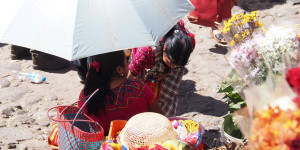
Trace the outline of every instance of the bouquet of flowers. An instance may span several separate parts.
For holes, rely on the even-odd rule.
[[[230,55],[229,56],[228,61],[244,80],[247,84],[248,85],[254,85],[259,83],[265,80],[267,73],[267,68],[264,62],[264,60],[262,56],[258,54],[257,49],[258,45],[257,44],[254,40],[250,39],[251,40],[248,40],[240,46],[238,46],[236,50],[232,51]]]
[[[297,31],[294,27],[290,27],[274,26],[267,30],[264,29],[262,23],[259,19],[258,12],[253,12],[250,14],[242,15],[244,14],[234,15],[230,20],[226,21],[219,25],[219,29],[223,34],[227,42],[229,42],[230,48],[231,49],[226,56],[228,61],[232,66],[240,77],[246,84],[248,86],[252,86],[262,84],[266,79],[270,71],[275,74],[279,75],[286,71],[287,66],[294,66],[297,62],[297,57],[299,46],[299,41],[297,38]],[[235,83],[229,83],[235,86]]]
[[[275,77],[271,75],[263,85],[257,86],[252,87],[245,90],[246,99],[248,106],[248,114],[243,110],[235,114],[236,119],[239,126],[242,131],[247,137],[250,143],[250,146],[254,149],[280,149],[284,150],[289,149],[300,149],[300,96],[298,96],[293,92],[300,93],[299,87],[300,79],[299,75],[300,71],[300,67],[289,70],[286,77],[287,80],[281,77]]]
[[[292,28],[286,28],[281,26],[277,27],[278,26],[272,26],[266,33],[264,37],[258,37],[257,41],[258,45],[258,54],[262,56],[267,64],[268,64],[273,73],[282,73],[283,70],[285,70],[285,64],[282,59],[283,57],[287,57],[291,62],[292,63],[296,62],[299,42],[298,43],[297,38],[296,31]]]
[[[245,14],[247,15],[242,14],[234,15],[232,18],[227,21],[226,20],[220,24],[218,26],[219,29],[227,42],[229,42],[229,45],[233,46],[240,45],[244,41],[248,39],[251,39],[253,34],[261,30],[258,29],[264,30],[262,26],[263,25],[261,21],[260,23],[258,12],[259,11],[253,11],[255,12],[251,12],[251,14]]]

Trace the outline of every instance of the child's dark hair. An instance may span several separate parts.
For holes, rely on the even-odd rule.
[[[97,61],[100,65],[99,72],[96,72],[96,69],[92,67],[89,68],[88,74],[84,88],[84,95],[88,96],[92,93],[97,89],[99,89],[99,90],[90,100],[87,104],[86,109],[87,107],[87,115],[94,114],[95,116],[99,115],[100,110],[102,109],[105,114],[105,105],[109,104],[112,102],[108,101],[107,96],[109,96],[109,97],[113,94],[110,88],[111,78],[115,76],[118,76],[116,72],[116,67],[119,66],[124,67],[124,61],[125,55],[123,51],[115,51],[117,52],[112,52],[104,54],[93,56],[92,61]]]
[[[161,46],[163,47],[166,46],[166,51],[165,51],[167,56],[172,62],[173,63],[177,65],[184,66],[186,65],[192,51],[192,42],[190,37],[184,32],[180,29],[179,24],[178,24],[174,26],[165,36]]]

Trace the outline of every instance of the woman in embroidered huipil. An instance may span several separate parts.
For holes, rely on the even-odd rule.
[[[129,66],[130,71],[128,75],[129,78],[133,78],[137,77],[147,83],[155,93],[162,109],[166,116],[177,116],[178,101],[177,96],[180,83],[184,73],[184,66],[186,65],[190,55],[195,46],[194,35],[187,30],[184,26],[184,22],[181,20],[169,31],[156,47],[148,47],[134,48],[133,50],[132,59]]]
[[[152,91],[148,85],[141,81],[137,79],[127,79],[126,76],[128,72],[128,66],[127,59],[123,51],[114,52],[93,56],[92,59],[93,63],[91,63],[89,69],[86,82],[84,88],[81,92],[79,99],[79,107],[81,107],[90,95],[92,93],[97,89],[99,90],[90,100],[84,108],[84,112],[94,120],[98,122],[104,129],[106,133],[108,133],[111,120],[127,120],[133,116],[139,113],[151,111],[153,112],[162,113],[162,111],[156,99],[156,95]]]

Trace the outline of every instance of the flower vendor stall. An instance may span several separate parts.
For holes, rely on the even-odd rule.
[[[247,107],[248,109],[252,110],[253,103],[261,104],[257,101],[247,100],[244,88],[255,87],[265,84],[269,78],[279,78],[285,75],[288,69],[295,66],[299,63],[299,58],[300,44],[299,40],[300,36],[300,29],[299,25],[281,26],[272,26],[267,29],[264,28],[262,22],[259,18],[259,13],[256,11],[249,14],[241,14],[235,15],[230,19],[219,24],[218,27],[226,40],[229,43],[228,52],[225,56],[232,68],[232,70],[228,73],[227,78],[220,87],[219,93],[225,93],[225,97],[230,109],[230,114],[225,117],[223,127],[226,133],[232,136],[243,140],[245,135],[248,138],[247,134],[240,134],[241,125],[238,128],[237,117],[232,114],[235,112]],[[249,126],[250,122],[244,121],[244,126]],[[254,95],[258,93],[248,93],[248,95]],[[267,84],[273,84],[269,80]],[[274,110],[278,108],[269,107]],[[257,139],[261,134],[257,134]],[[257,116],[261,116],[258,112]],[[268,93],[262,93],[266,95]]]
[[[244,90],[245,95],[245,99],[248,105],[248,110],[241,110],[236,112],[235,115],[237,123],[249,141],[249,146],[253,149],[280,149],[284,150],[289,149],[300,149],[300,104],[299,97],[298,93],[299,87],[295,82],[300,82],[299,74],[294,74],[295,70],[298,72],[300,71],[300,67],[298,67],[290,70],[287,74],[287,80],[284,78],[285,74],[281,77],[272,75],[270,75],[265,83],[259,86],[255,86],[248,88]]]

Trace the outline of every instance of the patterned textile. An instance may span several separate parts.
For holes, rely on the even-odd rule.
[[[178,91],[182,77],[184,73],[184,68],[171,69],[164,64],[162,56],[163,56],[162,49],[160,45],[155,47],[145,47],[137,48],[133,49],[133,55],[131,63],[130,61],[129,69],[134,76],[139,75],[139,78],[148,84],[150,83],[150,86],[155,93],[159,97],[157,97],[161,107],[164,112],[166,116],[177,116],[178,101],[177,97]],[[194,34],[190,33],[184,26],[184,23],[181,19],[178,23],[181,30],[183,31],[191,37],[193,50],[195,46]],[[156,83],[159,81],[154,81],[152,77],[159,74],[167,74],[167,76],[162,79],[160,83]],[[156,93],[160,89],[160,93]]]
[[[144,70],[141,73],[139,77],[142,80],[147,83],[152,82],[159,82],[152,79],[153,76],[160,75],[167,75],[161,80],[160,91],[160,96],[158,100],[162,109],[164,112],[166,116],[176,116],[177,112],[178,105],[178,101],[177,97],[178,91],[180,84],[180,82],[184,72],[184,67],[181,68],[171,69],[163,63],[163,54],[161,46],[157,46],[154,50],[150,47],[146,48],[138,48],[134,57],[138,55],[151,54],[153,53],[155,57],[154,61],[154,65],[150,68],[152,69],[145,69],[147,67],[143,66],[140,66],[140,64],[135,64],[135,60],[130,63],[130,69],[134,70],[134,67],[139,68],[143,68]],[[141,58],[150,58],[146,56],[144,57],[138,57]],[[151,52],[144,52],[146,51],[153,51]],[[139,60],[142,61],[146,61],[144,60]]]
[[[162,54],[162,46],[156,46],[155,48],[149,47],[145,47],[137,48],[133,49],[133,54],[132,60],[129,66],[129,69],[134,76],[139,75],[139,78],[148,84],[149,84],[153,91],[158,95],[158,99],[163,111],[165,112],[166,116],[176,116],[177,114],[178,101],[177,97],[178,91],[182,77],[184,72],[184,68],[171,69],[163,63]],[[190,33],[184,26],[184,23],[181,19],[178,23],[181,30],[183,31],[191,37],[193,50],[195,47],[195,43],[194,34]],[[157,81],[154,81],[152,77],[159,74],[169,74],[161,80],[161,83],[157,83]],[[160,94],[158,90],[158,89],[160,89]]]
[[[158,102],[160,98],[161,88],[161,83],[163,82],[159,81],[151,80],[146,80],[145,82],[151,89],[156,95]]]
[[[104,114],[102,110],[99,109],[99,116],[89,115],[93,120],[98,122],[104,129],[106,133],[109,131],[110,123],[113,120],[127,120],[136,114],[149,111],[148,107],[153,104],[156,96],[155,95],[150,88],[150,87],[141,81],[136,79],[128,79],[117,87],[113,89],[113,96],[107,98],[107,102],[105,108],[106,114]],[[83,89],[79,97],[79,102],[78,104],[80,108],[89,97],[84,95]],[[86,107],[84,111],[86,114]]]
[[[98,123],[92,122],[91,118],[90,118],[83,113],[78,110],[80,109],[74,106],[59,106],[57,111],[57,115],[59,119],[58,121],[57,119],[58,131],[58,144],[59,150],[82,149],[100,149],[103,141],[104,139],[104,132],[102,128]],[[76,120],[86,120],[84,121],[72,121],[76,116]]]
[[[133,56],[130,64],[129,65],[129,69],[134,76],[136,76],[140,73],[145,69],[150,69],[154,64],[154,60],[155,58],[154,53],[151,47],[142,47],[140,48],[133,48],[132,55]]]
[[[143,78],[142,78],[144,81],[152,76],[155,76],[159,74],[169,74],[161,80],[161,88],[159,100],[160,105],[166,116],[171,117],[171,116],[175,116],[177,115],[178,105],[178,97],[177,97],[180,84],[180,82],[184,73],[184,68],[171,69],[164,64],[163,61],[162,54],[163,56],[162,50],[160,47],[156,47],[159,48],[154,51],[155,55],[155,65],[149,70],[145,70],[142,74]]]
[[[51,123],[52,125],[52,129],[53,129],[49,136],[48,137],[48,145],[54,150],[54,149],[58,149],[58,131],[57,122],[53,122]]]

